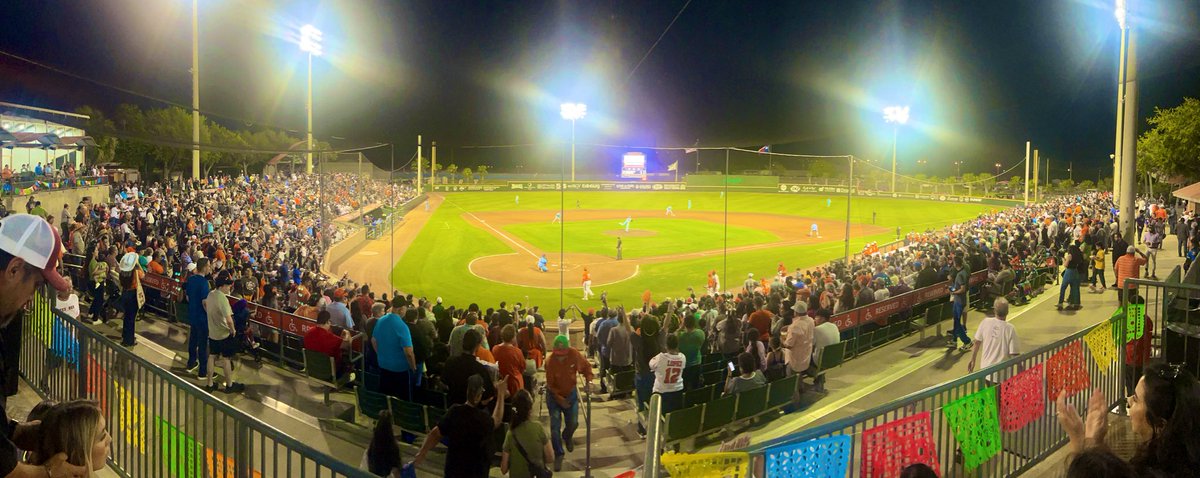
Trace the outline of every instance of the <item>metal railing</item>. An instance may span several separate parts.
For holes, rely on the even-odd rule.
[[[1127,279],[1124,286],[1146,300],[1145,315],[1149,318],[1153,333],[1151,357],[1173,364],[1180,364],[1195,376],[1200,375],[1200,285],[1196,284],[1197,278],[1195,272],[1200,269],[1194,266],[1182,280],[1178,267],[1162,282],[1143,279]],[[1129,295],[1128,291],[1122,299],[1123,306],[1127,307]]]
[[[99,402],[113,439],[109,464],[114,471],[125,477],[209,476],[246,478],[266,476],[342,477],[367,478],[371,475],[324,453],[205,392],[193,384],[155,365],[90,328],[52,308],[47,296],[37,293],[23,323],[19,371],[42,397],[61,401],[83,397]]]
[[[880,457],[864,449],[863,433],[878,426],[909,418],[923,419],[928,412],[928,439],[933,448],[924,450],[932,466],[940,470],[940,476],[1016,476],[1045,459],[1068,441],[1055,416],[1051,388],[1067,383],[1068,401],[1083,411],[1090,389],[1099,387],[1110,401],[1110,406],[1123,402],[1122,377],[1125,372],[1125,347],[1109,342],[1111,348],[1097,360],[1091,344],[1084,344],[1086,336],[1098,327],[1112,327],[1102,333],[1110,337],[1124,337],[1126,324],[1122,315],[1083,330],[1050,344],[953,381],[925,389],[860,413],[776,439],[752,445],[747,450],[756,476],[801,476],[808,461],[803,450],[813,440],[842,437],[840,452],[846,457],[846,477],[871,476],[870,462]],[[1019,404],[1006,401],[1002,385],[1016,384],[1009,380],[1026,371],[1039,375],[1021,401],[1036,403],[1033,411],[1026,411],[1019,427],[1001,425],[999,451],[972,471],[963,464],[963,444],[957,441],[954,426],[942,410],[957,400],[994,387],[999,421],[1004,424],[1005,413]],[[662,419],[657,397],[651,403],[651,419],[647,438],[646,477],[664,476],[660,466]],[[1076,373],[1064,375],[1058,367],[1065,356]],[[1050,358],[1060,353],[1065,354],[1057,357],[1052,367]],[[1104,368],[1098,364],[1108,360]]]

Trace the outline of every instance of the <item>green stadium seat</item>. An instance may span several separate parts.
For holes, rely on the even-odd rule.
[[[844,360],[847,360],[856,356],[857,356],[857,338],[850,338],[841,342],[846,344],[845,350],[843,354]]]
[[[425,406],[417,403],[401,400],[395,397],[388,396],[389,403],[393,418],[393,423],[404,431],[417,434],[427,434],[431,427],[427,426],[426,421]]]
[[[387,396],[377,392],[367,390],[366,387],[358,387],[356,390],[356,396],[357,408],[360,413],[372,419],[378,419],[380,412],[389,408],[389,404]]]
[[[878,329],[873,333],[873,344],[872,348],[877,348],[883,345],[888,342],[890,338],[890,334],[889,332],[890,326]]]
[[[309,350],[304,350],[304,354],[305,374],[311,379],[324,386],[323,390],[324,402],[327,406],[330,402],[330,394],[338,390],[347,383],[347,377],[335,377],[335,363],[333,358],[320,352]]]
[[[786,367],[772,367],[764,371],[764,378],[769,382],[781,379],[786,376]]]
[[[857,344],[856,355],[861,355],[874,347],[873,336],[873,332],[867,332],[860,334],[857,338]]]
[[[437,426],[446,413],[446,409],[433,407],[425,407],[427,425],[430,430]]]
[[[938,324],[942,318],[942,310],[945,304],[944,302],[937,302],[927,307],[925,315],[925,325],[930,326]]]
[[[736,408],[738,399],[738,395],[729,395],[716,398],[707,403],[704,407],[702,429],[702,433],[710,433],[732,423]]]
[[[609,386],[610,397],[614,396],[627,394],[633,392],[635,387],[635,383],[636,371],[632,370],[626,370],[610,375]]]
[[[281,354],[284,364],[298,370],[304,370],[305,366],[305,358],[302,337],[285,333],[281,335]]]
[[[413,397],[413,401],[422,405],[443,409],[447,408],[447,393],[419,387],[412,390]]]
[[[683,396],[684,402],[684,406],[688,407],[705,404],[711,400],[715,390],[718,390],[719,385],[714,384],[703,387],[699,389],[691,390],[685,390]]]
[[[715,362],[706,362],[701,365],[702,369],[702,373],[706,373],[718,370],[723,370],[726,366],[723,361],[717,361]]]
[[[368,391],[378,392],[380,389],[381,376],[377,373],[363,371],[363,385]]]
[[[768,386],[763,386],[737,393],[738,399],[735,415],[735,420],[744,420],[758,415],[765,411],[767,398]]]
[[[840,342],[825,346],[821,354],[821,359],[818,365],[819,369],[823,372],[839,365],[844,361],[844,354],[847,349],[847,342]]]
[[[797,388],[797,383],[801,376],[799,375],[793,375],[767,384],[768,388],[766,410],[773,410],[790,404]],[[825,353],[830,353],[827,346]]]
[[[721,369],[705,373],[702,375],[703,385],[720,385],[724,383],[726,375],[726,369]]]
[[[665,425],[664,440],[669,443],[679,441],[696,435],[700,432],[703,416],[704,405],[700,405],[677,410],[664,415]]]

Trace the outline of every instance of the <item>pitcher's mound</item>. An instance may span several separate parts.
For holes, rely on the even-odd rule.
[[[610,236],[631,237],[648,237],[657,235],[657,231],[647,230],[633,229],[626,231],[622,229],[616,230],[607,230],[603,233]]]
[[[636,275],[638,268],[636,261],[618,261],[611,257],[593,254],[566,254],[561,265],[557,254],[547,256],[550,262],[547,272],[540,272],[537,267],[537,259],[522,252],[481,257],[474,260],[468,266],[472,274],[484,279],[510,285],[541,288],[558,288],[561,284],[567,288],[582,288],[582,273],[585,266],[589,271],[593,288],[629,279]],[[565,277],[561,277],[560,272],[565,273]]]

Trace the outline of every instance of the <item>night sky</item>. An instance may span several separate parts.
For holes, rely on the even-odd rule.
[[[898,131],[901,172],[917,173],[917,159],[929,161],[927,173],[948,174],[953,161],[966,161],[963,172],[990,172],[995,161],[1010,165],[1022,158],[1026,139],[1059,164],[1074,163],[1077,179],[1094,179],[1113,148],[1119,32],[1109,0],[976,1],[692,1],[650,54],[634,69],[687,0],[554,2],[337,0],[285,2],[201,0],[201,109],[226,126],[272,125],[300,132],[304,129],[305,59],[293,42],[299,25],[313,23],[324,31],[326,55],[314,60],[315,134],[339,147],[395,141],[398,163],[409,159],[418,133],[439,143],[439,159],[448,155],[461,165],[519,163],[531,168],[567,149],[571,125],[559,117],[558,104],[568,100],[588,103],[589,115],[577,123],[577,143],[652,146],[737,146],[755,149],[769,143],[775,152],[857,156],[890,161],[892,130],[880,117],[884,105],[909,104],[913,121]],[[110,112],[121,101],[157,108],[167,103],[190,105],[190,0],[10,1],[0,39],[1,52],[30,58],[59,72],[0,55],[0,100],[66,110],[90,103]],[[1200,3],[1193,0],[1130,0],[1139,25],[1140,116],[1200,94]],[[582,169],[603,170],[612,166],[594,164],[625,149],[581,147]],[[370,154],[377,163],[387,163],[386,150]],[[509,148],[467,148],[485,145],[523,145]]]

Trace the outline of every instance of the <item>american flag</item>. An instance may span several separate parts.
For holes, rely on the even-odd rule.
[[[756,151],[759,153],[769,153],[771,152],[770,147],[770,145],[765,145],[763,146]]]
[[[698,152],[698,149],[694,148],[686,148],[685,150],[685,154],[689,154]]]

